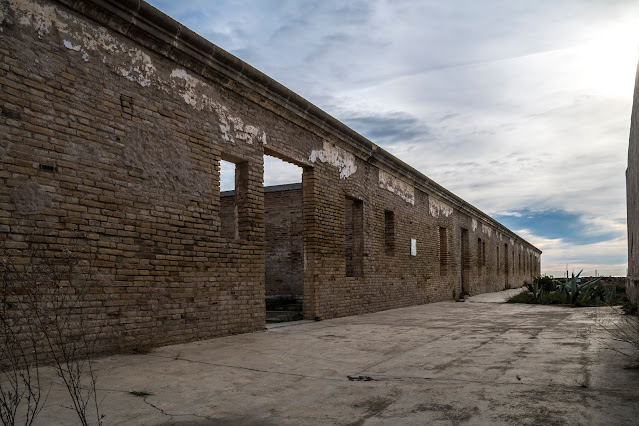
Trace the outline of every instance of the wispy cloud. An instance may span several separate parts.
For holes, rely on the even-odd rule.
[[[576,273],[583,269],[583,276],[606,275],[625,275],[627,271],[627,244],[625,238],[617,238],[592,244],[578,245],[569,243],[560,238],[553,239],[540,237],[525,229],[515,229],[517,233],[524,238],[535,243],[537,247],[543,250],[542,261],[542,272],[553,276],[564,276],[567,271]]]
[[[432,138],[431,132],[426,124],[421,121],[416,117],[404,112],[395,112],[363,114],[361,112],[347,115],[343,118],[343,122],[373,141],[377,144],[388,146],[400,143],[422,143],[426,142]]]
[[[610,226],[608,222],[596,221],[590,221],[581,214],[568,212],[560,210],[549,210],[535,211],[528,209],[522,209],[517,211],[497,213],[493,217],[511,229],[526,229],[540,237],[552,239],[560,239],[567,243],[578,245],[585,245],[598,243],[624,237],[623,232]]]

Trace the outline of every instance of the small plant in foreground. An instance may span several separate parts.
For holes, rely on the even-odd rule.
[[[90,265],[82,265],[70,250],[48,251],[31,245],[20,259],[15,259],[5,253],[1,253],[0,276],[0,287],[2,291],[0,303],[0,329],[2,333],[0,353],[0,420],[4,425],[15,424],[19,417],[27,424],[31,424],[42,408],[41,390],[38,361],[49,360],[71,397],[72,405],[82,425],[91,424],[92,411],[96,416],[95,423],[102,424],[103,417],[98,399],[93,355],[100,338],[104,319],[97,315],[84,313],[84,309],[90,301],[90,282],[86,274]],[[17,409],[23,404],[24,409]]]
[[[631,359],[632,363],[631,368],[639,368],[639,317],[636,313],[632,314],[624,313],[623,308],[613,307],[614,316],[610,319],[598,319],[598,324],[610,334],[615,341],[627,343],[631,346],[626,349],[621,349],[607,344],[608,348]]]
[[[0,422],[5,426],[15,425],[18,413],[23,413],[25,425],[31,425],[42,408],[43,403],[37,356],[38,350],[36,335],[31,334],[29,339],[21,340],[17,335],[7,314],[7,310],[11,305],[7,300],[6,280],[2,279],[2,301],[0,301],[0,358],[2,362],[0,366]],[[4,267],[0,273],[5,277],[6,271]],[[29,321],[28,326],[33,328],[33,323]]]

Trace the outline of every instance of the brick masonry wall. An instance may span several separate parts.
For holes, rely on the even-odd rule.
[[[265,296],[303,296],[302,254],[303,240],[302,231],[303,227],[302,214],[302,184],[294,184],[264,187],[264,223],[265,227],[264,240],[265,262]],[[237,225],[237,211],[234,191],[221,192],[220,211],[222,234],[233,239],[236,233]]]
[[[27,250],[37,243],[44,258],[57,259],[65,249],[84,263],[89,274],[90,296],[76,313],[100,315],[112,340],[104,342],[104,351],[117,345],[149,340],[153,344],[175,343],[262,329],[265,323],[266,265],[265,208],[269,208],[263,190],[263,157],[266,153],[302,167],[301,226],[291,232],[303,235],[300,256],[305,317],[324,319],[451,299],[463,293],[473,294],[522,285],[540,270],[540,251],[501,225],[258,72],[196,36],[144,3],[131,12],[129,2],[93,0],[86,2],[36,0],[0,0],[0,242],[5,258],[18,265],[28,263]],[[235,231],[228,234],[219,183],[220,159],[236,163]],[[393,211],[393,250],[389,253],[384,211]],[[440,254],[440,228],[445,228],[446,252]],[[357,215],[347,214],[348,199],[357,205]],[[347,273],[347,258],[356,263],[355,273]],[[416,239],[416,256],[410,255],[410,239]],[[478,247],[485,245],[485,263]],[[462,234],[467,243],[462,257]]]
[[[264,201],[265,235],[265,288],[266,296],[303,296],[303,273],[302,250],[303,246],[302,197],[302,183],[272,187],[265,187]]]
[[[633,105],[632,110],[628,157],[628,167],[626,172],[627,192],[628,251],[628,264],[627,291],[629,298],[639,305],[639,195],[639,65],[635,84]]]

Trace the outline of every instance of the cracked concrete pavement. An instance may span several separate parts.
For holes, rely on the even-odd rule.
[[[451,425],[563,425],[635,425],[639,416],[639,370],[626,368],[630,361],[606,346],[624,347],[596,324],[614,317],[609,308],[579,308],[509,304],[500,304],[511,291],[471,297],[466,303],[443,302],[317,322],[308,321],[270,327],[266,331],[159,348],[146,355],[119,355],[97,359],[99,397],[105,423],[118,425],[301,424],[374,425],[378,424]],[[78,424],[60,380],[48,369],[44,378],[53,381],[46,405],[35,423],[43,425]],[[133,396],[130,391],[147,392],[149,396]]]

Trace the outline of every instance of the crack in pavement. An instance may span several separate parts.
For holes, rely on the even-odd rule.
[[[143,402],[148,405],[155,409],[164,415],[170,417],[172,424],[174,417],[191,417],[202,418],[212,422],[216,420],[215,418],[207,416],[200,415],[192,413],[176,414],[170,413],[152,403],[147,400],[148,397],[144,397]]]
[[[200,364],[220,367],[224,368],[237,369],[272,374],[283,375],[296,377],[309,378],[331,381],[343,381],[343,379],[309,375],[306,375],[298,373],[293,373],[260,369],[248,367],[213,363],[205,361],[192,360],[187,358],[182,357],[178,358],[166,356],[150,354],[149,356],[160,358],[168,359],[172,359],[178,361],[183,361]]]

